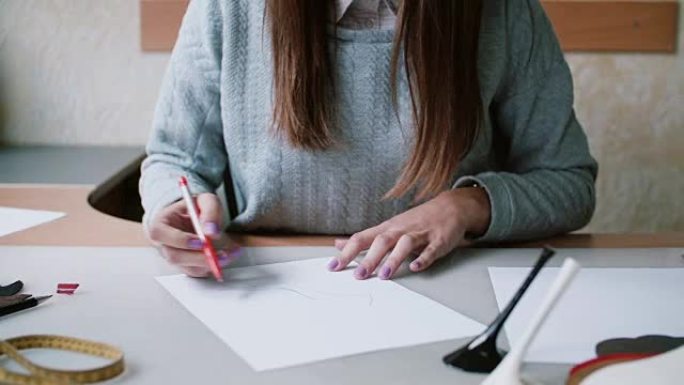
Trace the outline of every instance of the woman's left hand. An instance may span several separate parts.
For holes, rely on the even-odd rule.
[[[465,234],[483,234],[489,226],[490,216],[490,204],[486,191],[479,187],[467,187],[444,191],[432,199],[384,222],[379,225],[354,234],[347,240],[337,240],[334,245],[341,250],[340,255],[329,262],[328,268],[333,271],[341,271],[363,251],[368,251],[354,272],[356,279],[366,279],[376,271],[381,279],[389,279],[395,274],[403,261],[413,254],[418,253],[418,257],[409,265],[410,270],[416,272],[424,270],[458,246],[467,243],[464,238]]]

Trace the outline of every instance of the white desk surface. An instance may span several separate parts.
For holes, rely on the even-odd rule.
[[[38,307],[0,319],[0,336],[7,337],[29,334],[60,334],[96,340],[116,345],[125,351],[127,369],[124,375],[110,382],[118,384],[211,384],[215,383],[249,385],[264,384],[302,385],[307,384],[479,384],[485,376],[463,372],[443,365],[441,357],[465,343],[465,339],[371,353],[278,370],[256,373],[156,283],[154,276],[175,273],[151,248],[113,248],[2,246],[0,250],[0,280],[4,285],[21,278],[26,284],[25,292],[36,294],[54,291],[57,282],[76,281],[82,285],[74,296],[55,295],[53,299]],[[531,266],[539,255],[538,249],[472,249],[458,252],[422,274],[402,276],[397,282],[486,324],[495,316],[497,307],[487,272],[487,266]],[[572,256],[586,267],[684,267],[683,248],[627,249],[563,249],[550,261],[549,266],[558,266],[564,257]],[[333,255],[334,249],[324,247],[250,248],[236,266],[276,262]],[[563,385],[569,369],[568,365],[530,364],[524,367],[524,375],[547,384]],[[73,366],[73,362],[45,353],[40,362],[60,363]]]

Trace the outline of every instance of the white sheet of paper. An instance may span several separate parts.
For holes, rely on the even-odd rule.
[[[226,273],[226,281],[222,284],[209,280],[199,280],[180,275],[157,277],[158,282],[164,287],[184,306],[257,371],[280,368],[354,354],[472,336],[482,332],[484,325],[391,281],[383,281],[376,278],[360,281],[353,278],[351,270],[336,273],[326,271],[327,257],[297,261],[230,269]]]
[[[595,346],[602,341],[614,338],[631,338],[649,334],[659,334],[671,336],[684,336],[684,269],[630,268],[583,268],[549,316],[531,345],[525,360],[531,362],[577,363],[596,357]],[[514,310],[504,327],[512,347],[516,345],[524,330],[558,273],[559,268],[545,268],[540,273]],[[490,267],[489,271],[499,308],[503,309],[529,272],[529,268],[506,268]]]
[[[24,209],[5,207],[0,207],[0,236],[6,235],[32,227],[57,219],[65,215],[65,213],[48,211]]]

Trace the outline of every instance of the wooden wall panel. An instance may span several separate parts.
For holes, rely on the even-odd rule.
[[[620,1],[562,0],[547,0],[542,2],[545,9],[552,22],[564,50],[569,51],[621,51],[674,52],[676,48],[678,15],[678,1],[642,1],[624,0]]]
[[[565,51],[633,51],[656,52],[674,52],[676,48],[679,4],[677,0],[541,0],[551,20]],[[188,0],[140,0],[141,18],[141,46],[144,51],[168,51],[172,49]]]
[[[183,16],[184,16],[189,0],[140,0],[140,6],[141,28],[141,47],[143,51],[169,51],[173,48]]]

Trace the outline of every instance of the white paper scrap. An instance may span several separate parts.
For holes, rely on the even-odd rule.
[[[3,236],[45,223],[62,217],[66,214],[59,212],[25,209],[5,207],[0,207],[0,236]]]
[[[291,262],[227,269],[223,285],[208,279],[195,279],[180,275],[157,277],[158,282],[174,297],[250,365],[256,371],[280,368],[361,353],[473,336],[484,330],[484,325],[394,282],[373,278],[362,281],[354,279],[351,270],[340,272],[329,272],[326,267],[328,257]]]
[[[525,358],[529,362],[579,363],[596,357],[595,346],[604,340],[616,338],[632,338],[644,335],[684,336],[684,268],[586,268],[581,270],[540,329]],[[511,345],[515,346],[558,272],[559,268],[545,268],[540,273],[514,310],[504,326]],[[529,272],[529,268],[508,268],[490,267],[489,272],[500,311],[505,307]]]

